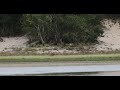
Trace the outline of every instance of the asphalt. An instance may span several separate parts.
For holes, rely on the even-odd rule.
[[[38,67],[0,67],[0,75],[3,76],[22,75],[32,75],[36,74],[40,75],[44,74],[57,73],[69,73],[84,72],[108,72],[113,71],[111,72],[116,71],[120,71],[120,65],[89,65],[85,66],[46,66],[42,67],[44,66]]]

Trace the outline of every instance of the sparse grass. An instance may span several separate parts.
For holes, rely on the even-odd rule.
[[[38,55],[34,56],[0,56],[0,62],[50,62],[65,61],[117,61],[118,60],[119,62],[120,58],[120,54],[96,54],[92,55],[48,55],[36,56]]]
[[[33,51],[31,52],[37,51],[36,48],[27,48],[23,51]]]
[[[58,50],[58,47],[54,47],[53,50]]]
[[[22,51],[22,48],[13,48],[14,51]]]
[[[74,47],[67,46],[66,49],[67,50],[74,50]]]
[[[46,51],[51,50],[51,49],[47,47],[45,47],[41,48],[42,51]]]

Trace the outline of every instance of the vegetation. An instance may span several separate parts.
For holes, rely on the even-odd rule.
[[[104,18],[119,19],[120,15],[118,14],[0,14],[0,35],[1,37],[5,36],[9,37],[10,36],[27,35],[29,38],[29,43],[32,43],[32,45],[37,45],[35,44],[41,45],[39,44],[46,45],[44,44],[55,45],[59,45],[70,44],[89,43],[93,43],[97,41],[97,38],[103,34],[102,25],[101,27],[100,21]]]
[[[12,36],[16,36],[22,34],[21,26],[20,19],[22,16],[21,14],[0,14],[0,36],[8,36],[6,37]]]
[[[92,43],[96,41],[98,36],[102,35],[103,31],[102,32],[101,26],[99,20],[96,15],[88,14],[54,14],[25,14],[23,17],[22,23],[23,27],[23,30],[27,32],[31,37],[32,35],[32,39],[30,39],[30,43],[32,42],[36,42],[43,45],[46,44],[51,44],[56,45],[60,44],[61,45],[73,43],[75,44],[84,43]]]
[[[50,62],[55,61],[53,62],[62,61],[119,61],[120,59],[120,54],[105,54],[107,55],[103,54],[97,54],[95,55],[62,55],[50,56],[46,55],[38,56],[0,56],[0,62]]]
[[[109,18],[114,20],[118,19],[119,21],[120,14],[95,14],[0,14],[0,37],[2,37],[6,36],[6,37],[22,35],[27,35],[29,39],[29,44],[34,45],[45,45],[61,45],[62,47],[69,44],[71,46],[66,47],[69,50],[71,50],[75,45],[84,44],[84,43],[88,45],[89,43],[93,43],[97,42],[97,38],[103,34],[102,26],[100,22],[103,18]],[[67,56],[62,55],[58,55],[40,56],[0,56],[0,62],[32,62],[51,61],[93,61],[116,60],[120,60],[120,54],[107,54],[105,55],[101,54],[97,55],[65,55]],[[30,51],[34,52],[36,50],[33,48],[29,49],[26,49],[26,51]],[[18,49],[16,49],[16,51],[20,51],[22,49],[20,48]],[[72,45],[74,46],[72,48],[71,44]],[[45,47],[44,50],[46,49]]]

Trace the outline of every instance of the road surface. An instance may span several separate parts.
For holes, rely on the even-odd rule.
[[[104,72],[108,71],[106,72],[111,71],[120,71],[120,65],[89,65],[85,66],[46,66],[42,67],[44,66],[38,67],[0,67],[0,75],[2,76],[11,75],[9,76],[14,75],[32,75],[37,74],[41,75],[41,74],[60,73],[68,73],[83,72]]]

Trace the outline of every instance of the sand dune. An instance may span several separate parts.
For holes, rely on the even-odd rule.
[[[0,42],[0,52],[7,52],[11,51],[15,48],[23,48],[27,47],[27,43],[28,39],[25,37],[12,37],[6,38],[8,37],[2,37],[4,41],[5,42]]]
[[[103,36],[105,37],[100,37],[98,38],[99,44],[95,45],[95,47],[98,51],[102,51],[100,50],[105,51],[109,51],[120,50],[120,26],[117,20],[116,23],[114,23],[110,20],[106,20],[102,22],[104,23],[103,24],[106,28],[105,27],[104,32]]]

